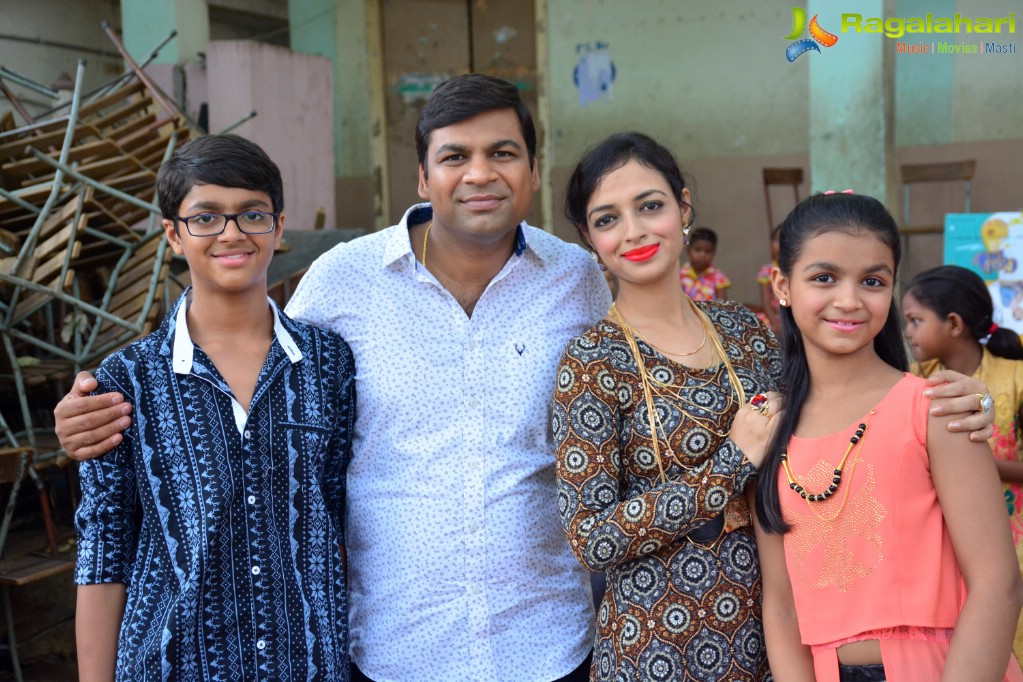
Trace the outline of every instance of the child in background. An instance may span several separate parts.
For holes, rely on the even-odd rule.
[[[771,283],[771,270],[778,265],[778,236],[782,225],[777,225],[771,232],[771,262],[762,266],[757,274],[756,281],[760,286],[761,294],[761,311],[758,315],[763,323],[770,328],[775,335],[779,336],[781,332],[781,322],[779,304],[778,300],[774,293]]]
[[[689,234],[686,251],[688,259],[680,271],[681,287],[693,301],[702,301],[718,299],[727,300],[726,292],[732,283],[726,275],[712,265],[716,250],[718,238],[715,232],[709,228],[702,227],[694,230]]]
[[[782,307],[784,410],[776,415],[780,423],[757,480],[756,527],[762,574],[765,637],[772,673],[780,680],[924,682],[942,680],[1023,680],[1010,651],[1023,593],[995,466],[987,447],[946,429],[952,416],[931,414],[931,402],[921,394],[926,380],[910,374],[894,295],[901,240],[893,218],[878,200],[853,193],[814,194],[794,208],[781,229],[779,269],[774,272],[773,285]]]
[[[1023,415],[1023,347],[1018,336],[1010,330],[999,328],[993,319],[993,302],[982,279],[972,271],[958,266],[941,266],[921,273],[912,280],[903,298],[903,312],[906,322],[906,335],[917,364],[913,368],[914,373],[926,377],[938,369],[949,368],[985,381],[991,392],[995,415],[994,434],[990,442],[1002,483],[1018,559],[1023,567],[1023,459],[1021,451],[1021,419]],[[1023,621],[1017,627],[1014,649],[1017,658],[1023,660]]]

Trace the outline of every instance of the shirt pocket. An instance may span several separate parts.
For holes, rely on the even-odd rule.
[[[324,457],[332,432],[330,428],[320,423],[308,423],[284,422],[277,425],[283,430],[288,454],[287,461],[289,467],[296,476],[302,469],[310,473],[318,474],[323,468]],[[283,460],[274,463],[275,468],[285,464]]]

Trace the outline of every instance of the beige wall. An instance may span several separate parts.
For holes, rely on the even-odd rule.
[[[122,63],[114,47],[100,27],[101,21],[107,21],[116,26],[120,24],[119,0],[94,0],[86,3],[81,0],[0,0],[0,65],[49,88],[63,71],[74,78],[79,58],[87,60],[83,91],[89,91],[123,72]],[[57,102],[12,83],[4,81],[32,116],[55,106]],[[0,115],[12,108],[4,96],[0,94]],[[24,124],[23,119],[15,112],[16,124]]]
[[[761,171],[764,166],[800,166],[809,174],[809,59],[835,55],[811,53],[790,64],[784,59],[791,4],[741,0],[712,4],[698,0],[613,2],[609,0],[562,0],[545,2],[546,79],[549,109],[547,181],[553,192],[553,231],[572,240],[576,233],[560,214],[564,183],[575,161],[588,147],[613,132],[632,129],[648,133],[675,150],[683,169],[693,177],[697,223],[715,228],[721,238],[717,263],[734,281],[732,296],[747,303],[760,300],[754,278],[758,267],[769,259],[768,226]],[[896,95],[895,164],[977,158],[973,211],[1014,210],[1023,204],[1023,53],[1013,55],[962,55],[925,61],[914,55],[895,55]],[[1020,8],[1015,0],[897,0],[890,16],[912,16],[925,13],[1003,16]],[[572,74],[586,52],[599,48],[613,60],[617,74],[609,94],[583,104]],[[914,222],[940,222],[943,212],[962,210],[962,192],[951,186],[931,186],[913,192]],[[941,237],[914,237],[908,266],[910,273],[941,262]],[[777,189],[772,196],[777,219],[791,208],[790,194]],[[832,16],[820,15],[823,27],[837,29],[839,10]],[[1019,15],[1017,31],[1023,31],[1023,15]],[[901,205],[890,207],[901,218]]]

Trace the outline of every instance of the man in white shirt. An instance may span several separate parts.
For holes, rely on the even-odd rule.
[[[552,453],[547,440],[547,411],[558,359],[566,343],[606,313],[611,297],[597,265],[585,252],[523,222],[539,183],[532,118],[513,84],[478,74],[467,74],[440,85],[420,114],[416,134],[420,168],[419,195],[430,203],[412,206],[397,226],[335,247],[313,263],[286,309],[290,316],[341,333],[355,353],[357,414],[348,480],[347,528],[353,679],[538,682],[587,679],[593,634],[593,611],[588,576],[569,551],[560,523]],[[78,450],[78,456],[94,456],[114,437],[97,429],[80,442],[101,444]],[[75,434],[60,433],[66,449],[76,451]]]
[[[442,84],[421,112],[417,129],[421,197],[430,203],[411,207],[397,226],[333,248],[312,264],[286,309],[291,316],[342,333],[356,356],[357,421],[348,481],[347,547],[350,571],[350,613],[353,663],[371,680],[557,680],[581,667],[592,645],[592,609],[588,577],[570,553],[558,517],[553,457],[546,438],[547,410],[563,345],[605,314],[611,299],[601,274],[587,253],[523,222],[539,180],[532,121],[514,86],[494,78],[471,73]]]

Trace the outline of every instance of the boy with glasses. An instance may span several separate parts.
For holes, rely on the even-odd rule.
[[[267,269],[284,227],[282,180],[277,167],[258,146],[233,134],[198,138],[181,147],[159,172],[157,186],[164,226],[171,248],[188,261],[193,283],[167,315],[159,330],[106,359],[97,373],[98,393],[119,392],[134,405],[134,420],[113,452],[80,465],[83,496],[76,520],[79,534],[77,632],[80,680],[348,679],[347,589],[343,559],[343,515],[354,410],[354,362],[348,345],[336,334],[292,321],[267,298]]]

